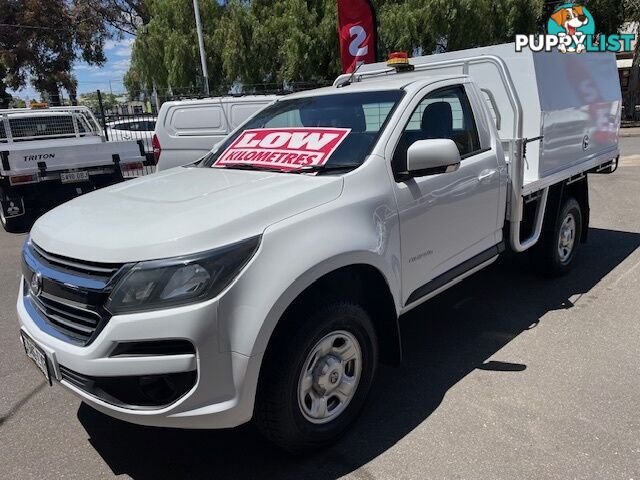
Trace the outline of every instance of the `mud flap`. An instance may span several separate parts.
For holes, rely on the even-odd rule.
[[[2,209],[2,213],[5,218],[12,218],[21,216],[25,214],[25,209],[24,204],[23,197],[16,198],[9,198],[5,200],[0,200],[0,208]]]

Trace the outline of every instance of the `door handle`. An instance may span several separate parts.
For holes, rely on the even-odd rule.
[[[483,181],[488,179],[497,173],[497,169],[484,169],[478,176],[478,181],[482,182]]]

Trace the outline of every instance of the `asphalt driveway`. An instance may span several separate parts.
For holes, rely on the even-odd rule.
[[[401,322],[406,359],[400,368],[381,368],[367,408],[352,432],[330,449],[302,457],[290,457],[265,442],[250,425],[228,431],[182,431],[134,426],[107,417],[86,406],[60,386],[48,387],[21,349],[14,307],[19,283],[19,252],[25,236],[0,233],[0,478],[111,478],[115,475],[136,478],[327,479],[337,477],[395,479],[458,478],[502,479],[525,478],[559,478],[627,479],[640,477],[640,192],[640,162],[631,158],[612,176],[591,176],[592,222],[588,244],[582,248],[577,268],[568,277],[547,281],[530,272],[527,258],[506,258],[407,315]],[[626,154],[640,153],[640,142],[629,140],[622,146]]]

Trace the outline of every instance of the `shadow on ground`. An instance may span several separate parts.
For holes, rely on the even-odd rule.
[[[200,478],[284,478],[327,479],[347,474],[382,454],[429,417],[439,405],[448,390],[475,369],[517,372],[524,370],[526,365],[486,360],[520,333],[537,325],[543,315],[552,310],[573,308],[570,298],[587,293],[604,277],[640,246],[640,234],[598,229],[590,229],[590,243],[582,247],[578,264],[570,276],[552,280],[540,278],[531,273],[526,258],[508,257],[403,317],[402,326],[405,360],[399,368],[382,367],[364,413],[348,434],[331,449],[302,457],[292,457],[280,451],[261,438],[251,425],[224,431],[177,430],[134,426],[103,415],[83,404],[78,411],[78,417],[88,434],[91,443],[115,474],[127,474],[136,479],[177,477]]]

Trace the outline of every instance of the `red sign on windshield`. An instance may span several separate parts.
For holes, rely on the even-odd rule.
[[[343,128],[330,128],[314,127],[312,128],[270,128],[245,130],[217,159],[213,166],[220,167],[247,164],[268,168],[276,168],[284,170],[293,170],[302,168],[306,166],[320,166],[325,164],[336,149],[351,130]]]

